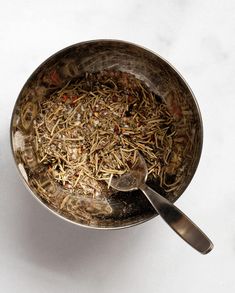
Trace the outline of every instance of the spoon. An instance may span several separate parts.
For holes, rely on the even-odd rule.
[[[188,217],[171,202],[152,189],[145,183],[148,175],[148,171],[146,163],[143,157],[139,153],[137,160],[135,164],[129,172],[119,177],[113,177],[110,183],[110,186],[117,190],[126,192],[138,189],[142,191],[154,208],[158,213],[171,228],[184,240],[195,249],[201,253],[206,254],[213,249],[213,244],[207,236],[200,230],[198,226],[193,223]]]

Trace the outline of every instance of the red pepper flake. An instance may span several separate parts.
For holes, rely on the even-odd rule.
[[[75,104],[78,98],[78,96],[72,96],[72,104]]]
[[[118,97],[115,95],[114,94],[112,98],[113,102],[117,102],[118,101]]]
[[[171,108],[171,112],[176,118],[180,118],[182,115],[182,110],[180,106],[174,101],[175,102],[172,102]]]
[[[63,95],[62,97],[62,101],[65,102],[67,101],[68,97],[67,95]]]
[[[57,85],[59,85],[61,81],[60,82],[60,78],[56,70],[54,69],[50,74],[50,79],[52,83],[52,84]]]
[[[133,96],[129,95],[128,97],[128,101],[129,103],[133,102],[134,98]]]
[[[118,135],[120,132],[119,126],[116,124],[114,127],[114,133]]]
[[[178,103],[177,102],[176,96],[174,92],[170,92],[166,98],[167,104],[169,111],[176,119],[180,119],[182,116],[182,109]]]

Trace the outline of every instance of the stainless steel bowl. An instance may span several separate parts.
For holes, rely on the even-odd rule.
[[[28,183],[31,175],[29,166],[35,167],[34,149],[27,142],[27,131],[20,132],[21,114],[25,101],[29,101],[33,104],[53,87],[80,76],[85,72],[94,72],[109,69],[119,70],[131,73],[143,81],[156,93],[164,98],[169,107],[176,107],[181,113],[181,119],[187,122],[189,135],[185,144],[185,151],[182,160],[187,163],[183,171],[183,179],[174,191],[167,192],[160,188],[159,182],[152,182],[151,186],[173,202],[181,195],[189,184],[196,170],[201,154],[203,136],[201,115],[193,93],[181,75],[166,61],[156,54],[144,48],[131,43],[117,40],[94,40],[76,44],[59,51],[50,57],[35,70],[24,85],[18,97],[13,111],[11,125],[11,142],[13,155],[19,171],[24,182],[36,199],[49,210],[63,219],[82,226],[103,229],[115,229],[128,227],[142,223],[156,216],[156,212],[139,190],[128,193],[119,192],[103,199],[81,199],[80,214],[76,220],[72,215],[53,206],[52,202],[42,200],[40,194]],[[34,117],[30,117],[29,122],[29,128],[32,121]],[[191,143],[189,148],[187,145],[187,141]],[[27,167],[24,165],[27,159]]]

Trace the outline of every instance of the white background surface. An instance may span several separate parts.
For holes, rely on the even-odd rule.
[[[195,1],[191,0],[165,1],[119,1],[1,1],[0,6],[0,202],[0,292],[31,292],[94,292],[98,293],[157,292],[191,292],[235,292],[235,181],[235,158],[234,154],[235,142],[235,95],[235,1]],[[194,251],[182,241],[158,218],[147,223],[133,228],[119,231],[95,231],[77,227],[59,219],[42,207],[28,192],[23,185],[14,166],[9,143],[9,124],[14,103],[20,90],[28,77],[39,64],[56,51],[73,43],[96,38],[112,38],[128,40],[147,47],[162,55],[176,67],[186,79],[194,91],[201,109],[204,123],[204,147],[199,167],[191,184],[177,203],[213,240],[215,248],[210,254],[203,256]]]

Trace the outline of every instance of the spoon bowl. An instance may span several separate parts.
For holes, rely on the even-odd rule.
[[[113,177],[110,184],[111,187],[117,190],[125,192],[139,189],[142,184],[147,180],[148,175],[148,171],[146,163],[142,155],[138,152],[138,155],[136,163],[134,165],[128,173],[126,173],[119,177]]]

